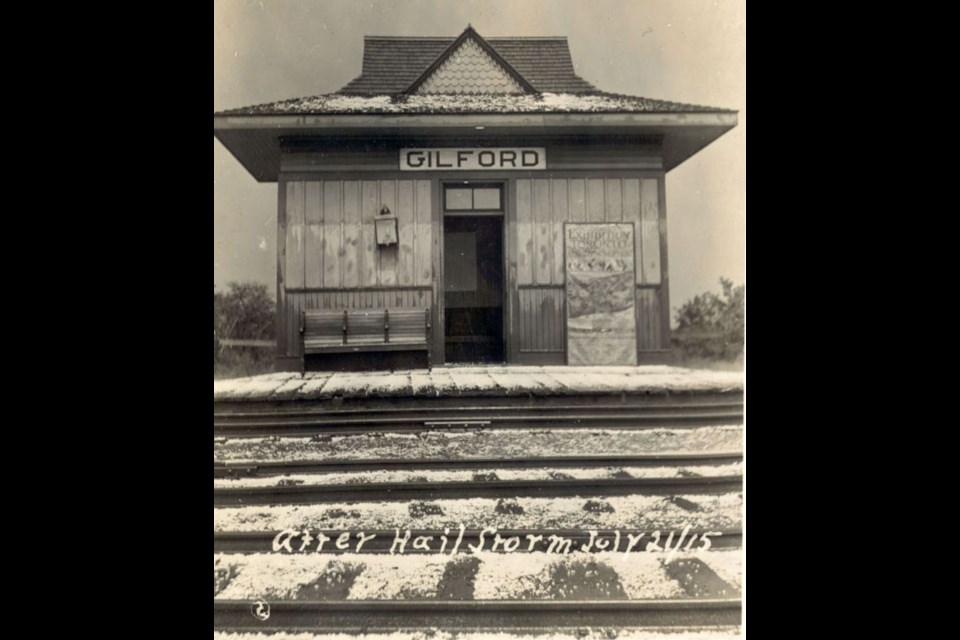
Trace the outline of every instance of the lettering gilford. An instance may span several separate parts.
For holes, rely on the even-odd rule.
[[[546,156],[544,148],[413,148],[400,150],[400,171],[452,170],[490,170],[513,169],[539,170],[546,169]]]

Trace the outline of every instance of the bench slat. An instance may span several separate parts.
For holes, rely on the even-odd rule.
[[[431,345],[430,308],[377,308],[372,309],[324,310],[308,309],[302,311],[301,320],[303,354],[320,353],[341,353],[367,351],[426,350],[430,355]]]

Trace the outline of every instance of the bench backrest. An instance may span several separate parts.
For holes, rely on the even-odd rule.
[[[345,345],[370,346],[389,344],[429,345],[430,333],[430,308],[376,308],[370,309],[327,310],[303,310],[301,327],[305,348],[312,349]]]

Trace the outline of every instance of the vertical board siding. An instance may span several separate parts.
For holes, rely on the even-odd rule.
[[[380,256],[379,275],[379,281],[381,285],[391,286],[397,284],[398,278],[397,272],[398,246],[396,244],[387,246],[378,246],[378,252]],[[380,185],[380,191],[379,206],[374,214],[374,218],[379,215],[380,208],[385,205],[393,215],[397,213],[397,180],[381,180]]]
[[[570,221],[575,222],[582,222],[586,220],[586,210],[585,179],[569,179],[569,209]]]
[[[604,219],[604,211],[605,207],[604,200],[604,179],[587,179],[586,208],[586,221],[591,222],[602,222]]]
[[[300,356],[299,323],[303,308],[329,309],[433,306],[432,292],[411,288],[432,286],[439,233],[432,200],[436,184],[431,180],[365,180],[287,181],[281,194],[282,232],[284,239],[279,254],[282,320],[284,335],[278,337],[278,350],[292,356]],[[516,348],[519,353],[561,353],[565,351],[565,319],[563,226],[565,222],[627,222],[635,225],[636,281],[639,286],[636,291],[638,350],[664,350],[666,313],[660,286],[666,279],[662,271],[660,178],[524,178],[513,181],[514,213],[507,220],[516,272]],[[382,247],[376,245],[375,219],[385,204],[398,218],[398,246]]]
[[[305,262],[304,242],[305,238],[304,229],[305,224],[304,211],[304,182],[300,181],[287,182],[286,213],[286,287],[303,287]]]
[[[516,205],[517,231],[517,281],[519,285],[533,284],[533,266],[534,252],[532,208],[532,181],[528,179],[521,179],[516,181],[517,201]]]
[[[431,184],[429,180],[331,180],[327,181],[287,181],[283,201],[285,218],[283,232],[285,239],[281,253],[284,271],[282,275],[284,289],[319,289],[409,286],[428,286],[432,283],[433,235],[432,229]],[[377,247],[375,235],[375,220],[384,204],[398,216],[398,245]]]
[[[323,230],[323,219],[321,193],[321,183],[317,181],[310,181],[305,183],[305,222],[306,226],[305,243],[305,272],[304,283],[305,287],[321,287],[323,272],[322,262],[323,248],[322,244]]]
[[[287,182],[278,182],[277,223],[276,237],[278,249],[276,259],[277,287],[276,289],[277,301],[276,316],[277,356],[288,354],[288,335],[286,331],[286,225],[286,214]]]
[[[642,251],[642,235],[640,195],[640,179],[623,179],[622,196],[622,216],[623,222],[634,224],[635,254],[635,278],[637,284],[642,284],[643,279],[641,266],[643,262]]]
[[[660,293],[660,288],[642,288],[638,287],[636,291],[637,295],[636,300],[637,317],[638,345],[638,350],[655,350],[664,348],[662,341]]]
[[[369,287],[378,285],[379,269],[379,254],[375,236],[374,219],[379,212],[379,181],[374,181],[362,180],[361,207],[358,213],[361,225],[362,245],[362,269],[360,285]]]
[[[564,338],[565,302],[563,289],[559,287],[527,287],[519,289],[519,323],[520,327],[519,346],[520,352],[561,352],[565,350]]]
[[[661,275],[660,300],[661,312],[661,341],[664,349],[671,349],[669,277],[668,260],[669,250],[667,232],[665,182],[662,178],[658,183],[659,208],[660,253],[662,266]]]
[[[622,202],[621,179],[605,179],[605,186],[606,190],[605,199],[604,220],[608,222],[618,222],[622,221]]]
[[[341,195],[341,183],[337,181],[324,181],[323,186],[323,201],[324,221],[323,244],[323,286],[330,288],[342,286],[341,251],[343,209]]]
[[[414,284],[414,267],[415,263],[414,246],[415,226],[414,203],[414,181],[404,180],[398,182],[397,191],[397,206],[396,213],[398,220],[398,262],[397,266],[398,274],[397,281],[402,286],[409,286]]]
[[[552,241],[553,245],[553,284],[558,285],[564,284],[565,280],[564,251],[564,223],[569,220],[568,188],[567,180],[556,179],[551,181],[553,229]]]
[[[415,186],[416,234],[414,242],[416,285],[431,285],[433,278],[433,264],[434,244],[432,230],[431,185],[430,180],[418,180],[414,182]]]
[[[645,179],[641,180],[641,200],[642,230],[641,234],[642,242],[642,264],[643,283],[648,284],[660,284],[661,278],[659,207],[658,179]]]
[[[650,261],[644,261],[644,247],[651,245],[659,246],[659,225],[650,223],[649,216],[656,222],[656,178],[648,181],[654,186],[647,197],[653,199],[651,204],[645,199],[641,201],[641,180],[637,178],[517,179],[516,184],[517,285],[561,285],[565,282],[563,228],[564,222],[629,222],[635,225],[636,284],[660,284],[659,248],[650,250],[657,265],[656,272],[651,272]],[[649,207],[644,218],[643,206]]]
[[[533,187],[533,215],[535,230],[534,280],[536,284],[548,285],[552,283],[553,269],[553,258],[551,212],[550,183],[549,179],[535,179]]]
[[[565,178],[516,180],[515,232],[511,229],[511,237],[516,239],[517,283],[520,287],[516,303],[518,349],[520,353],[565,351],[565,318],[563,288],[565,280],[563,226],[565,222],[628,222],[635,226],[636,284],[659,284],[661,279],[660,260],[660,230],[657,179],[638,178]],[[663,348],[663,311],[659,288],[637,290],[638,348],[644,350]]]
[[[355,181],[343,181],[342,189],[343,231],[342,286],[347,288],[360,286],[362,266],[360,211],[360,182]]]

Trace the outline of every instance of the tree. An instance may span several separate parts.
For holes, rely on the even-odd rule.
[[[730,280],[721,277],[722,296],[708,292],[697,295],[677,310],[676,319],[678,327],[675,338],[684,355],[725,359],[734,358],[743,351],[745,335],[745,284],[734,286]]]
[[[214,302],[215,335],[221,340],[227,338],[233,339],[270,340],[274,339],[276,310],[275,303],[268,294],[267,285],[260,283],[246,283],[230,282],[226,293],[214,291]]]

